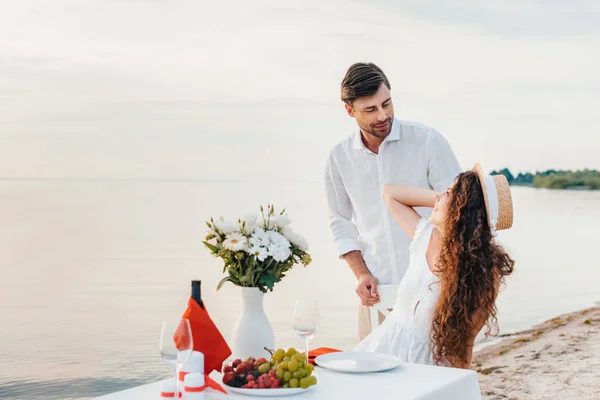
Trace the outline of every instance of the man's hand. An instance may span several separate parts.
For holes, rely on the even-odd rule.
[[[370,274],[364,274],[359,277],[358,284],[356,290],[357,295],[359,296],[363,305],[368,307],[372,306],[377,303],[381,301],[377,290],[378,280]]]
[[[379,302],[380,300],[377,289],[378,285],[378,280],[374,277],[372,275],[364,262],[361,251],[354,250],[344,254],[344,258],[357,278],[358,282],[356,292],[360,298],[363,305],[369,307]]]

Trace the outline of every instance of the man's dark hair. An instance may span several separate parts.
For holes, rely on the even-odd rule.
[[[341,84],[341,97],[342,101],[350,105],[358,98],[372,95],[376,93],[382,83],[384,83],[391,90],[390,84],[385,74],[379,67],[372,63],[355,63],[349,67]]]

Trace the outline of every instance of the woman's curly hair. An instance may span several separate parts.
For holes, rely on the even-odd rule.
[[[460,174],[449,194],[444,236],[440,253],[436,266],[440,276],[440,295],[434,311],[431,334],[433,358],[437,364],[449,363],[454,366],[469,362],[469,344],[472,339],[473,332],[487,326],[486,336],[490,334],[493,328],[497,331],[496,307],[495,302],[500,282],[513,271],[514,262],[499,244],[495,243],[489,226],[482,186],[477,175],[470,170]]]

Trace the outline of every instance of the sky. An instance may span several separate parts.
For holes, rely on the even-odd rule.
[[[328,149],[356,129],[354,121],[346,115],[339,98],[339,85],[348,66],[357,61],[372,61],[381,67],[389,77],[397,117],[430,125],[447,136],[464,169],[479,161],[488,169],[507,167],[514,171],[600,168],[600,123],[596,117],[600,96],[600,3],[593,1],[454,1],[429,0],[409,1],[283,1],[91,0],[0,0],[0,178],[206,179],[320,181]]]

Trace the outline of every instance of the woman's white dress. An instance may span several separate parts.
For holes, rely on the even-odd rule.
[[[410,260],[408,269],[398,288],[397,300],[390,315],[374,330],[358,344],[355,351],[384,353],[400,357],[405,362],[421,364],[434,364],[430,344],[430,335],[433,312],[439,296],[439,284],[438,279],[431,271],[427,263],[426,253],[434,227],[428,220],[421,218],[410,246]]]

